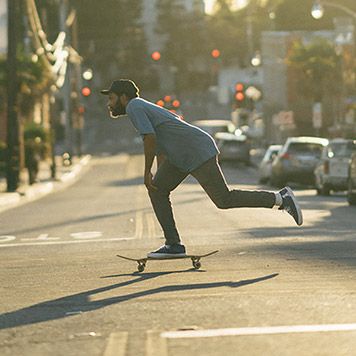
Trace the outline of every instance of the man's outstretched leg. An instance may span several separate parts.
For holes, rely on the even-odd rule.
[[[226,209],[242,207],[267,208],[271,208],[277,205],[280,210],[286,210],[294,219],[299,226],[303,223],[302,213],[298,203],[291,189],[287,187],[278,192],[238,190],[229,190],[220,167],[217,161],[217,157],[214,157],[206,162],[192,173],[217,207],[221,209]]]
[[[159,168],[153,180],[153,185],[158,189],[149,191],[150,199],[156,216],[163,230],[165,239],[165,245],[154,251],[148,254],[148,257],[165,258],[180,256],[185,255],[185,247],[181,243],[180,237],[175,222],[170,198],[170,194],[187,176],[187,174],[179,170],[167,161],[165,161]]]

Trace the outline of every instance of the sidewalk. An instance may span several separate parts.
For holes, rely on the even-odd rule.
[[[20,179],[21,183],[17,191],[18,192],[6,192],[6,180],[4,177],[0,177],[0,212],[14,207],[27,202],[35,200],[52,192],[67,186],[74,182],[84,167],[89,163],[91,157],[89,154],[82,157],[73,157],[71,166],[64,166],[60,155],[56,157],[56,179],[52,179],[51,176],[50,161],[43,161],[40,163],[40,167],[37,179],[39,181],[30,186],[28,183],[28,175],[26,170],[22,173]]]

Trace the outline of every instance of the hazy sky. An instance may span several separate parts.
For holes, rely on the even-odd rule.
[[[210,13],[212,10],[215,0],[204,0],[205,2],[205,4],[206,12]],[[245,6],[248,1],[249,0],[234,0],[235,4],[236,2],[236,8]]]

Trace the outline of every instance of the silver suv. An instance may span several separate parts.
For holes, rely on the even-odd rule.
[[[356,141],[344,139],[332,139],[329,143],[323,150],[321,158],[314,172],[315,174],[315,183],[318,195],[329,195],[331,190],[338,191],[347,190],[348,186],[348,172],[350,160],[353,152],[356,152]]]
[[[287,139],[281,150],[272,163],[272,168],[271,183],[278,187],[286,185],[289,182],[293,182],[307,184],[314,184],[314,170],[321,156],[323,148],[328,144],[328,140],[324,138],[314,137],[292,137]]]

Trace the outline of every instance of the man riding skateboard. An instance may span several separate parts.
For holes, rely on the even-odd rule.
[[[180,117],[166,109],[139,97],[139,89],[133,81],[126,79],[114,80],[109,89],[101,90],[103,95],[108,95],[108,107],[111,117],[116,118],[127,114],[134,127],[143,138],[145,160],[144,175],[144,183],[147,189],[156,216],[163,230],[165,239],[165,245],[148,254],[148,257],[157,258],[169,258],[186,255],[185,247],[182,243],[174,219],[170,198],[170,194],[188,175],[192,175],[199,183],[216,206],[220,209],[226,209],[247,207],[254,208],[272,208],[277,206],[279,210],[287,211],[299,226],[303,223],[302,212],[292,191],[288,186],[278,192],[239,190],[232,190],[228,188],[223,174],[218,162],[219,151],[213,138],[202,130],[180,119]],[[153,177],[152,170],[155,157],[157,157],[158,169]]]

